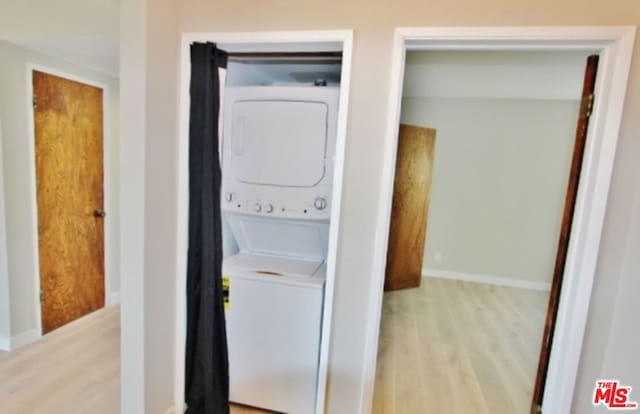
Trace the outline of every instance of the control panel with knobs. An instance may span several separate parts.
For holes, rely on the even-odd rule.
[[[222,194],[223,200],[221,206],[224,210],[264,217],[277,218],[300,219],[325,219],[329,217],[330,210],[329,199],[325,196],[316,194],[312,196],[310,204],[308,197],[306,202],[300,197],[292,199],[279,199],[256,197],[249,198],[246,194],[228,189],[224,189]]]
[[[319,197],[314,200],[314,207],[318,210],[323,210],[327,207],[327,203],[325,199],[321,197]]]

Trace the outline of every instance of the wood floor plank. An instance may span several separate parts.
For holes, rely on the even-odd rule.
[[[411,300],[406,301],[407,311],[398,315],[395,324],[395,336],[397,339],[394,344],[395,360],[395,368],[396,374],[403,373],[395,376],[395,411],[398,413],[424,412],[424,393],[416,390],[422,390],[423,386],[423,371],[413,369],[416,357],[420,354],[415,314],[411,306]]]
[[[36,413],[82,413],[111,414],[120,412],[120,337],[119,306],[102,309],[48,334],[36,342],[0,356],[0,405],[3,413],[11,414]]]
[[[528,413],[532,392],[548,294],[544,292],[474,283],[431,278],[425,278],[420,288],[385,293],[373,408],[373,413],[398,414],[426,413],[463,414],[471,413],[492,414],[509,414]]]
[[[376,371],[376,385],[377,390],[374,394],[375,398],[373,414],[395,414],[394,398],[395,392],[395,371],[396,366],[395,362],[394,341],[387,340],[387,338],[382,338],[379,343],[378,356],[379,365]],[[395,319],[391,310],[393,298],[393,294],[384,298],[388,306],[385,307],[382,315],[381,324],[386,331],[392,330],[395,324]]]
[[[438,287],[441,291],[442,296],[448,299],[444,308],[443,312],[447,319],[452,335],[452,342],[446,345],[444,357],[448,360],[447,372],[451,389],[458,394],[452,393],[452,404],[456,413],[466,413],[489,414],[490,412],[480,386],[478,378],[471,362],[470,355],[478,350],[465,347],[464,335],[468,334],[468,327],[469,316],[461,305],[465,302],[465,298],[460,298],[462,282],[453,282],[453,289],[447,284],[439,283]],[[465,395],[465,399],[456,397],[461,394]],[[479,344],[475,343],[474,348]]]
[[[491,407],[491,412],[508,413],[515,413],[516,411],[511,395],[504,394],[504,390],[510,385],[509,372],[510,367],[502,360],[499,344],[503,338],[500,331],[495,325],[495,315],[479,303],[468,299],[476,297],[476,293],[481,293],[484,285],[477,285],[472,288],[466,284],[457,284],[456,289],[458,300],[449,309],[454,314],[456,326],[460,327],[459,336],[475,373],[477,381],[487,407]]]
[[[418,364],[423,367],[428,367],[428,371],[423,369],[424,385],[420,390],[424,395],[425,408],[422,412],[436,412],[446,414],[453,413],[453,407],[450,400],[450,387],[447,378],[447,367],[445,355],[445,346],[442,342],[438,332],[438,323],[435,313],[429,311],[429,306],[433,306],[435,299],[418,290],[414,296],[414,310],[418,324],[417,328],[420,351]]]

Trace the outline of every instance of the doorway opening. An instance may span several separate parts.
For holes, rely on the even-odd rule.
[[[0,267],[0,349],[8,351],[0,356],[0,387],[10,387],[15,391],[3,397],[3,409],[10,412],[94,410],[98,406],[113,412],[119,405],[120,368],[119,251],[119,130],[117,5],[106,5],[82,20],[100,22],[101,31],[100,42],[87,31],[84,36],[64,34],[37,24],[27,31],[0,39],[0,87],[3,91],[0,107],[2,122],[2,211],[6,218],[1,230],[0,256],[6,259]],[[68,18],[68,10],[63,7],[49,12],[47,18],[59,20],[67,30],[77,28]],[[81,386],[92,381],[101,383],[90,398],[79,399]],[[19,24],[26,16],[18,9],[7,12],[8,20]]]
[[[436,373],[427,369],[418,372],[424,385],[417,391],[427,395],[438,392],[448,382],[484,400],[485,411],[492,412],[500,411],[500,407],[486,407],[486,400],[490,400],[491,386],[501,382],[515,386],[523,371],[521,367],[528,366],[534,379],[540,342],[539,337],[546,311],[546,297],[536,301],[543,304],[542,311],[538,310],[538,341],[521,338],[512,328],[532,323],[530,319],[514,320],[518,314],[537,314],[529,310],[518,310],[517,306],[536,303],[534,296],[507,299],[502,287],[488,286],[478,289],[479,282],[494,284],[512,284],[511,289],[544,287],[537,283],[514,283],[494,274],[477,274],[472,287],[468,272],[448,269],[444,265],[450,256],[436,247],[447,238],[438,239],[437,222],[430,217],[437,214],[437,196],[439,160],[438,151],[448,135],[446,123],[440,128],[416,118],[418,113],[431,114],[433,118],[426,120],[433,122],[439,111],[432,101],[430,111],[415,110],[417,97],[403,96],[403,92],[416,93],[425,82],[412,83],[409,79],[417,69],[411,67],[412,52],[430,53],[432,58],[440,53],[460,54],[532,53],[583,54],[581,64],[584,69],[584,56],[596,53],[600,55],[600,70],[595,87],[594,115],[584,151],[585,155],[576,202],[566,264],[562,266],[564,281],[559,301],[557,324],[555,328],[548,373],[544,394],[539,395],[542,406],[532,406],[533,410],[569,411],[579,356],[580,342],[583,333],[589,297],[588,292],[592,283],[595,267],[592,258],[596,253],[602,223],[606,193],[593,186],[596,179],[609,181],[613,157],[606,148],[615,148],[619,123],[618,110],[612,107],[619,105],[624,95],[633,30],[618,29],[613,36],[612,30],[585,29],[572,32],[583,41],[565,40],[562,29],[542,29],[529,32],[525,29],[397,29],[392,73],[392,101],[388,122],[388,155],[384,173],[383,204],[379,224],[386,231],[381,231],[378,241],[379,254],[376,271],[379,276],[374,295],[381,300],[371,304],[369,339],[377,346],[368,349],[369,367],[374,367],[378,349],[378,335],[381,331],[380,350],[383,355],[390,339],[385,338],[385,317],[381,330],[378,317],[382,311],[382,290],[388,257],[386,253],[393,254],[391,243],[396,219],[392,213],[396,195],[393,181],[395,174],[396,160],[401,161],[402,134],[398,140],[399,123],[411,123],[418,127],[436,128],[436,137],[433,180],[426,238],[426,251],[427,273],[439,273],[440,278],[422,278],[426,292],[410,294],[409,306],[394,298],[388,299],[390,311],[399,323],[386,323],[396,330],[408,332],[413,335],[412,340],[419,336],[418,325],[422,325],[422,336],[432,340],[419,344],[433,349],[421,349],[422,360],[440,358],[442,372],[449,378],[442,384]],[[491,326],[510,318],[514,324],[504,337],[507,344],[521,345],[521,350],[533,343],[533,362],[514,364],[521,372],[509,379],[507,373],[490,364],[501,360],[487,356],[504,350],[497,335],[491,335]],[[476,194],[473,198],[456,204],[447,209],[448,215],[471,204],[484,213],[483,221],[490,222],[495,208],[484,209],[483,196],[507,184],[508,177],[477,184],[465,193]],[[452,181],[466,175],[465,184],[481,175],[481,168],[503,168],[505,163],[498,162],[493,165],[477,165],[470,162],[454,170]],[[463,82],[456,82],[451,89],[460,93],[460,86],[484,88],[492,84],[479,76],[488,67],[484,66],[464,77]],[[507,412],[528,412],[530,405],[533,379],[529,379],[527,394],[523,392],[522,406],[515,406],[511,398],[496,399]],[[427,78],[434,82],[429,89],[437,94],[427,99],[450,99],[440,87],[448,84],[437,81],[437,70],[453,63],[450,59],[439,67],[432,66]],[[507,108],[491,111],[480,119],[472,119],[478,126],[496,119],[504,121],[502,114],[513,112],[518,105],[511,105]],[[516,244],[523,241],[505,236],[504,230],[494,224],[484,238],[491,237]],[[432,311],[421,320],[402,321],[403,314],[411,314],[411,310],[428,308]],[[466,239],[473,239],[471,232],[478,224],[478,219],[465,222],[467,232],[462,241],[452,244],[453,248],[465,247]],[[502,92],[521,91],[533,85],[526,83],[521,67],[515,87],[507,88]],[[528,223],[503,212],[498,218],[512,225],[523,225]],[[466,127],[465,116],[455,117],[456,112],[452,111],[450,124],[459,129]],[[485,147],[465,153],[486,158],[497,155]],[[504,200],[509,208],[527,207],[525,196],[519,204],[512,199]],[[498,67],[500,84],[509,83],[510,79],[503,67]],[[498,306],[511,303],[508,318],[500,317]],[[368,372],[370,398],[374,396],[374,369]],[[479,255],[477,264],[487,265],[492,255],[485,253]],[[522,180],[518,185],[502,188],[505,195],[522,188]],[[492,138],[501,137],[506,125],[491,131]],[[508,142],[502,142],[498,155],[505,155],[510,148]],[[573,138],[577,116],[573,116],[568,140]],[[396,345],[406,353],[411,344],[404,340]],[[446,312],[439,314],[435,306],[438,302],[446,304]],[[385,364],[378,365],[377,381],[384,376]],[[388,396],[383,393],[373,398],[374,406]],[[472,113],[481,113],[491,105],[483,105],[474,109]],[[456,339],[473,349],[457,349]],[[472,255],[487,246],[477,245],[468,253]],[[584,105],[574,102],[572,110],[576,114]],[[478,378],[485,379],[484,394],[478,382]],[[506,252],[512,245],[503,245],[496,250]],[[539,94],[549,90],[546,84],[544,88],[534,88]],[[556,238],[551,244],[557,246],[558,221],[555,225]],[[537,153],[531,147],[526,153],[534,158]],[[456,75],[455,68],[448,67],[447,75]],[[620,77],[616,79],[609,74],[617,69]],[[555,215],[562,215],[563,210],[561,202]],[[466,320],[473,321],[466,326],[455,323]],[[515,156],[502,158],[515,164]],[[584,73],[583,68],[578,74],[578,86]],[[461,110],[465,106],[456,101],[455,108]],[[409,398],[404,404],[420,404]],[[463,172],[470,167],[474,173],[470,175]],[[574,93],[578,99],[581,93],[578,87]],[[599,204],[602,208],[594,211],[593,204]],[[614,125],[613,132],[602,127]],[[540,225],[534,229],[540,233],[544,231]],[[519,131],[515,136],[519,137],[528,131]],[[488,305],[482,304],[483,297],[488,299]],[[390,296],[399,296],[401,292],[392,292]],[[428,380],[436,380],[431,389]],[[453,193],[447,197],[455,199],[457,194]],[[453,161],[466,155],[458,154]],[[459,407],[464,413],[464,402],[459,402],[463,406]],[[498,297],[489,297],[497,291]],[[548,255],[553,263],[554,254]],[[401,384],[395,383],[396,392]],[[479,213],[475,210],[466,216]],[[424,272],[419,268],[418,277]],[[575,272],[578,265],[581,273]],[[547,120],[545,128],[551,126]],[[527,184],[531,185],[535,180],[530,180]],[[504,262],[503,255],[497,255]],[[413,110],[404,111],[413,106]]]
[[[394,405],[398,412],[441,411],[449,407],[456,412],[509,413],[526,411],[532,399],[538,359],[561,225],[574,145],[575,125],[579,115],[585,62],[592,51],[566,52],[528,52],[408,51],[406,60],[386,273],[378,371],[373,412],[389,412]]]
[[[324,406],[339,220],[348,100],[352,32],[321,32],[229,33],[183,36],[182,57],[181,130],[179,179],[179,231],[177,285],[176,407],[183,406],[184,380],[185,286],[187,219],[187,160],[188,131],[189,45],[193,42],[213,42],[228,54],[228,63],[221,82],[220,140],[222,169],[223,281],[228,290],[226,315],[229,349],[231,402],[279,412],[324,412]],[[231,412],[244,412],[254,409],[234,405]]]

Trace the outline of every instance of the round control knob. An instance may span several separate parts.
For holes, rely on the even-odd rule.
[[[227,201],[228,202],[229,202],[233,201],[234,197],[234,193],[232,192],[227,192],[225,196],[225,197]]]
[[[269,203],[265,206],[265,210],[267,213],[271,213],[275,210],[274,209],[273,205]]]
[[[314,207],[319,210],[322,210],[326,208],[327,207],[327,203],[325,199],[321,197],[317,198],[316,198],[314,202]]]
[[[258,203],[257,202],[254,206],[254,207],[255,212],[259,212],[258,213],[262,210],[262,206]]]

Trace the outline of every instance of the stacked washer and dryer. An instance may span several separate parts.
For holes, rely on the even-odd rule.
[[[223,215],[239,248],[238,253],[226,258],[223,263],[223,275],[229,282],[229,301],[226,312],[230,370],[230,398],[233,402],[291,414],[310,414],[315,411],[318,374],[335,147],[339,88],[323,86],[251,86],[226,88],[223,109],[222,166],[223,170],[222,197]]]

